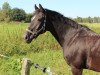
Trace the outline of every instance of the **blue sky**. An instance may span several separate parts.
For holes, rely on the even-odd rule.
[[[67,17],[75,17],[79,16],[82,17],[86,17],[91,16],[92,17],[96,16],[100,16],[100,0],[0,0],[0,8],[4,2],[8,2],[12,8],[16,7],[24,9],[26,12],[30,13],[34,11],[34,4],[38,4],[36,5],[40,4],[38,3],[42,4],[43,7],[53,10],[57,11],[61,13]]]

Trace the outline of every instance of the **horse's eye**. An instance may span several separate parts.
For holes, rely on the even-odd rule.
[[[41,19],[38,19],[38,21],[42,21],[42,17]]]

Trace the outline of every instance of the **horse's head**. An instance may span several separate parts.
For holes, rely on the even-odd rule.
[[[40,34],[44,33],[46,30],[46,24],[45,26],[46,22],[46,19],[45,10],[39,3],[39,9],[35,4],[35,11],[31,20],[31,22],[28,28],[26,29],[25,40],[27,43],[31,43],[31,42],[35,37],[36,39],[39,35]]]

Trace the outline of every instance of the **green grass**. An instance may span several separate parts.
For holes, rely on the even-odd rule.
[[[85,23],[83,24],[89,27],[89,28],[98,33],[100,33],[100,23]]]
[[[26,57],[27,58],[31,59],[33,63],[34,62],[40,64],[42,66],[46,67],[50,67],[52,72],[56,74],[53,75],[71,75],[70,67],[68,66],[63,58],[63,55],[61,47],[59,46],[57,42],[52,35],[48,32],[45,32],[47,33],[41,35],[35,40],[30,44],[26,44],[23,39],[24,34],[28,24],[22,23],[0,23],[0,54],[2,54],[6,55],[10,57],[10,59],[0,58],[0,75],[20,75],[21,65],[21,59]],[[87,26],[98,33],[100,33],[100,24],[86,24]],[[40,70],[36,69],[33,67],[32,66],[30,75],[46,75],[48,74],[43,74]],[[84,75],[99,75],[99,73],[88,70],[84,70]]]

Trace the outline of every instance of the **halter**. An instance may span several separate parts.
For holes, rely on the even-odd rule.
[[[42,27],[41,26],[41,30],[40,28],[37,32],[32,32],[31,30],[27,29],[25,30],[34,35],[36,35],[42,31],[46,30],[45,29],[46,23],[46,16],[44,16],[44,22],[42,23],[44,23]]]

